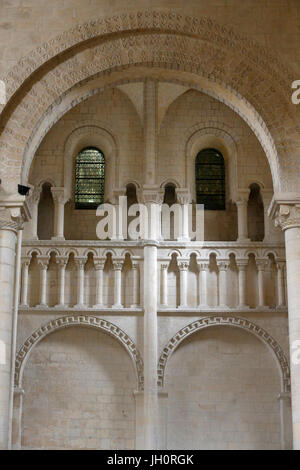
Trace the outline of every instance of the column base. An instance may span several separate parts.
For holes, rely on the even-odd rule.
[[[21,309],[24,308],[28,308],[29,306],[29,304],[19,304],[19,308]]]
[[[51,237],[51,240],[62,241],[66,240],[65,239],[65,237],[63,236],[55,236]]]
[[[129,306],[131,307],[129,308],[138,308],[141,306],[137,304],[133,304]]]
[[[58,304],[53,307],[56,309],[60,309],[65,308],[68,306],[64,304]]]
[[[257,311],[258,310],[262,310],[267,311],[265,310],[270,310],[270,307],[268,306],[263,305],[260,305],[256,306]]]
[[[105,305],[103,304],[96,304],[91,308],[97,309],[101,309],[105,308]]]
[[[200,304],[196,307],[201,310],[206,310],[210,308],[207,304]]]
[[[77,304],[72,308],[77,309],[85,309],[86,307],[86,305],[82,304]]]
[[[176,308],[180,310],[185,310],[189,308],[189,306],[187,305],[180,305]]]
[[[160,309],[164,309],[168,308],[168,304],[161,304],[160,307]]]
[[[123,305],[121,304],[114,304],[113,303],[112,308],[117,309],[122,309],[123,307]]]
[[[240,305],[236,305],[238,306],[236,308],[240,310],[249,310],[250,308],[248,305],[244,304]]]
[[[286,310],[287,309],[287,305],[283,304],[279,305],[276,305],[276,309],[282,310]]]
[[[246,243],[251,242],[251,239],[250,238],[242,237],[238,237],[237,240],[237,242],[242,243]]]
[[[38,304],[34,307],[37,308],[48,308],[48,305],[45,303],[46,304],[42,303],[40,304]]]

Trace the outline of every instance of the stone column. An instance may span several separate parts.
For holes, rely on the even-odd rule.
[[[45,257],[39,256],[37,257],[39,268],[40,266],[40,301],[37,307],[43,307],[41,308],[47,307],[47,272],[49,260],[49,257]]]
[[[16,249],[17,233],[22,227],[23,219],[28,219],[29,215],[24,196],[17,195],[0,199],[0,291],[1,295],[0,310],[0,449],[7,449],[10,441],[9,433],[11,428],[9,421],[11,388],[11,376],[13,369],[12,358],[15,354],[12,350],[13,324],[14,294]]]
[[[20,307],[28,307],[28,276],[30,261],[30,257],[27,257],[22,259],[22,283],[21,298]]]
[[[249,241],[248,234],[248,219],[247,210],[249,194],[249,190],[247,190],[242,193],[241,193],[236,201],[238,217],[238,241],[240,242]]]
[[[95,259],[94,262],[96,273],[96,304],[92,307],[97,308],[102,308],[104,307],[103,300],[103,275],[105,263],[105,259]]]
[[[258,304],[257,308],[264,309],[266,309],[265,298],[264,274],[267,265],[267,261],[264,259],[256,259],[256,263],[258,271],[257,277],[258,281]]]
[[[162,265],[161,263],[161,307],[163,308],[167,308],[168,304],[168,265],[167,263],[163,263]]]
[[[123,308],[121,301],[122,278],[122,273],[123,261],[121,260],[113,260],[114,278],[114,303],[112,307],[115,308]]]
[[[274,201],[274,211],[272,211],[275,218],[275,223],[282,228],[285,234],[286,259],[287,281],[288,305],[289,330],[291,381],[292,415],[293,427],[293,448],[300,451],[300,364],[299,355],[300,333],[300,297],[299,293],[300,289],[300,198],[289,203]]]
[[[41,187],[37,186],[31,189],[28,198],[28,202],[30,209],[31,219],[24,226],[24,231],[23,235],[24,239],[38,239],[38,235],[37,231],[38,225],[38,206],[40,198],[41,191]]]
[[[187,278],[189,262],[187,261],[180,261],[178,262],[178,266],[180,273],[180,303],[179,308],[184,309],[188,308],[187,307]]]
[[[178,240],[183,241],[190,241],[189,232],[189,204],[191,199],[190,194],[186,189],[176,188],[176,192],[178,203],[181,204],[182,214],[181,221],[182,227],[181,225],[180,229],[181,234]],[[174,233],[176,233],[175,226],[174,228]],[[174,218],[175,222],[176,218]]]
[[[144,161],[144,180],[147,185],[155,185],[155,179],[156,156],[157,148],[157,81],[147,78],[144,83],[144,140],[145,144]]]
[[[144,450],[158,449],[157,431],[158,409],[157,384],[157,362],[158,358],[157,347],[157,284],[158,280],[157,271],[157,246],[153,243],[145,244],[144,251],[144,373],[145,377],[144,394]]]
[[[135,262],[132,262],[133,283],[133,294],[132,296],[133,302],[131,306],[133,308],[137,308],[139,305],[139,283],[140,285],[139,276],[139,263]]]
[[[246,302],[246,271],[248,263],[248,259],[236,259],[236,264],[238,268],[238,290],[239,294],[238,301],[238,308],[249,308]]]
[[[56,260],[59,270],[59,295],[58,304],[54,307],[59,308],[63,308],[66,306],[65,303],[65,272],[68,260],[66,257],[57,257]]]
[[[281,450],[288,450],[292,449],[293,445],[292,426],[291,421],[292,421],[291,398],[291,394],[288,392],[283,392],[279,394],[278,398],[280,405],[280,410],[281,444]]]
[[[273,196],[273,190],[261,189],[261,196],[263,201],[264,209],[264,229],[265,233],[263,242],[281,241],[283,242],[282,232],[279,227],[275,227],[274,223],[269,215],[268,210],[272,200]]]
[[[277,271],[277,308],[284,308],[286,307],[285,302],[285,297],[284,293],[285,289],[284,280],[284,276],[285,262],[283,261],[276,261]]]
[[[226,280],[227,274],[227,270],[229,265],[229,261],[221,260],[216,262],[219,270],[219,307],[224,308],[228,308],[227,303],[227,278]]]
[[[51,187],[51,190],[53,198],[55,208],[54,219],[54,235],[51,239],[58,240],[64,240],[64,206],[67,201],[66,196],[66,192],[64,187]]]
[[[12,438],[12,450],[21,450],[22,424],[22,414],[23,404],[24,390],[20,388],[15,388],[14,391],[13,415]]]
[[[74,307],[74,308],[81,309],[85,307],[84,300],[84,269],[86,261],[86,258],[76,257],[74,258],[77,268],[77,303]]]
[[[207,275],[209,268],[209,260],[204,260],[206,261],[198,261],[198,267],[199,271],[198,276],[198,285],[199,299],[199,303],[198,308],[203,309],[204,309],[208,308],[207,289]]]

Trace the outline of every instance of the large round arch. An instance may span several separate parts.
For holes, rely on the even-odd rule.
[[[158,362],[158,385],[163,388],[167,361],[180,344],[189,336],[205,328],[219,326],[226,326],[239,328],[249,332],[261,340],[266,345],[273,355],[276,361],[280,374],[282,392],[290,392],[290,375],[289,364],[284,352],[278,342],[264,329],[247,319],[233,316],[212,315],[193,322],[184,327],[175,334],[164,347]]]
[[[294,165],[282,165],[282,159],[292,160],[297,138],[297,117],[299,112],[290,100],[290,84],[294,78],[290,71],[265,49],[237,33],[218,24],[208,18],[195,18],[168,11],[137,11],[80,25],[50,41],[32,52],[4,77],[8,101],[1,118],[0,156],[7,165],[3,187],[6,192],[14,192],[16,178],[20,181],[22,165],[24,184],[34,149],[41,135],[52,127],[55,114],[65,112],[73,106],[77,99],[83,99],[78,92],[81,85],[87,87],[91,78],[100,77],[103,85],[112,82],[111,71],[119,76],[119,80],[125,80],[123,72],[130,69],[130,81],[138,72],[136,67],[153,68],[168,70],[175,80],[184,75],[190,86],[195,86],[223,101],[230,106],[246,121],[257,136],[267,155],[270,165],[275,189],[290,189],[293,184]],[[274,120],[275,114],[287,123],[284,130]],[[218,68],[215,67],[216,53],[218,57]],[[90,93],[95,93],[95,87],[91,87]],[[246,74],[247,80],[239,79]]]
[[[137,384],[138,390],[142,390],[144,381],[143,372],[143,361],[140,353],[131,338],[122,330],[114,324],[106,320],[90,315],[66,316],[55,319],[40,327],[31,334],[20,348],[16,356],[15,373],[15,388],[22,388],[22,378],[26,362],[33,348],[43,339],[50,334],[60,329],[77,326],[96,329],[108,334],[113,337],[125,347],[133,362],[137,380]]]

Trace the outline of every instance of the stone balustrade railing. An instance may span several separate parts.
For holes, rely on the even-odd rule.
[[[206,242],[202,244],[195,242],[159,242],[158,247],[158,273],[159,311],[175,311],[247,310],[251,309],[262,310],[278,309],[286,310],[286,286],[284,245],[259,242]],[[37,309],[57,309],[80,310],[84,309],[122,311],[143,309],[143,242],[79,241],[24,241],[22,249],[22,285],[20,299],[20,310]]]

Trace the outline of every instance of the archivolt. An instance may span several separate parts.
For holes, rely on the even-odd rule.
[[[208,317],[203,318],[191,323],[180,330],[172,337],[163,349],[158,364],[158,385],[162,387],[164,384],[164,378],[167,362],[171,355],[183,340],[189,336],[205,328],[215,326],[227,326],[240,328],[253,334],[259,338],[271,351],[274,356],[280,371],[281,379],[281,387],[283,392],[290,392],[290,373],[288,361],[281,347],[277,341],[262,328],[246,319],[232,316],[227,316],[213,315]]]
[[[277,148],[291,158],[297,139],[297,108],[290,103],[290,84],[294,77],[278,60],[264,49],[251,41],[207,18],[193,18],[171,12],[141,11],[79,25],[40,47],[19,63],[4,80],[9,101],[1,117],[2,132],[0,146],[0,154],[6,174],[4,180],[8,187],[18,178],[16,168],[20,168],[27,143],[32,137],[34,130],[39,128],[44,115],[54,106],[61,112],[60,100],[72,89],[69,99],[69,107],[76,96],[75,87],[99,73],[108,76],[111,71],[139,65],[162,68],[186,73],[198,80],[198,87],[204,82],[203,89],[208,93],[213,90],[220,99],[228,104],[246,120],[257,135],[269,159],[275,187],[279,184]],[[285,123],[284,131],[273,117],[278,115]],[[289,172],[288,165],[283,165],[284,170]]]
[[[60,329],[75,326],[94,328],[102,331],[117,339],[126,349],[134,363],[137,380],[137,386],[140,391],[143,387],[144,380],[143,375],[143,361],[139,352],[134,343],[131,339],[125,332],[115,325],[106,320],[96,317],[88,315],[83,315],[75,316],[66,316],[55,319],[42,326],[33,332],[20,349],[16,357],[15,372],[15,387],[21,387],[24,368],[27,360],[33,347],[49,334]]]

